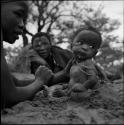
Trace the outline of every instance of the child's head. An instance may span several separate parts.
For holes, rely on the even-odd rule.
[[[17,38],[18,40],[18,35],[21,35],[23,31],[25,21],[27,17],[28,11],[28,3],[25,1],[8,0],[7,0],[2,0],[1,3],[1,19],[2,17],[1,26],[3,34],[3,40],[10,43],[14,43]]]
[[[40,33],[36,33],[32,38],[32,46],[35,51],[41,56],[44,58],[47,58],[49,56],[51,49],[51,39],[49,34],[42,32],[38,32]]]
[[[82,60],[85,59],[91,58],[95,56],[97,52],[100,47],[102,40],[101,35],[98,31],[94,29],[84,28],[80,28],[75,34],[73,38],[72,47],[72,51],[74,52],[75,56],[76,56],[82,59]]]

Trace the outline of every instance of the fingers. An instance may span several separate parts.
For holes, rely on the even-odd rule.
[[[52,69],[51,71],[48,67],[41,65],[43,66],[39,66],[35,73],[36,80],[37,79],[38,79],[44,82],[45,83],[46,83],[52,78],[53,74]]]
[[[46,97],[48,97],[48,90],[49,92],[48,88],[49,90],[48,86],[44,85],[43,86],[43,95]]]
[[[37,70],[36,72],[40,72],[41,71],[42,72],[47,70],[48,71],[51,73],[53,72],[47,67],[43,65],[40,65]]]

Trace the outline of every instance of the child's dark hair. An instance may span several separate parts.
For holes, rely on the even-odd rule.
[[[99,48],[102,42],[102,39],[101,34],[96,28],[92,27],[82,27],[78,29],[74,34],[72,38],[73,41],[74,39],[77,35],[79,33],[82,31],[86,30],[91,31],[97,34],[98,35],[98,39],[97,37],[98,41],[94,43],[94,48],[97,49]]]
[[[49,34],[44,32],[40,32],[36,33],[32,38],[31,43],[33,46],[34,39],[38,37],[45,36],[49,41],[51,45],[51,38]]]

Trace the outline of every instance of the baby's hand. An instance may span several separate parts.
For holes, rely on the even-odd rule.
[[[39,66],[35,73],[35,79],[41,81],[45,84],[53,77],[53,72],[48,68],[44,66]]]

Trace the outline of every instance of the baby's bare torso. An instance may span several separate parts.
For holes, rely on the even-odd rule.
[[[79,83],[83,84],[86,80],[88,80],[89,77],[92,76],[96,77],[97,75],[97,71],[94,65],[94,62],[90,59],[91,60],[87,60],[83,62],[75,64],[71,67],[70,72],[70,79],[69,83],[72,84]]]

